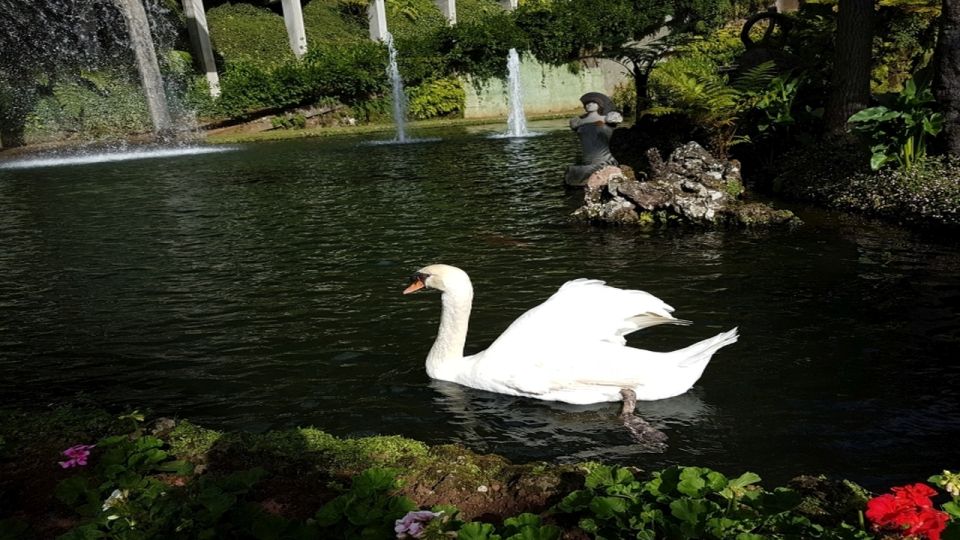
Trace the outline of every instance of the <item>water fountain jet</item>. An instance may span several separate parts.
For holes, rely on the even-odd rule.
[[[382,39],[388,48],[389,56],[389,61],[386,72],[391,82],[392,94],[392,112],[397,134],[395,139],[388,141],[373,141],[365,144],[401,144],[438,141],[440,138],[428,138],[412,139],[407,136],[406,129],[407,101],[402,80],[397,63],[397,51],[391,34],[387,31]]]
[[[507,132],[495,135],[491,138],[501,138],[520,139],[540,135],[540,133],[528,131],[523,103],[523,91],[520,73],[520,59],[516,49],[512,48],[508,52],[507,66],[508,70],[507,86],[508,94],[508,127]]]
[[[522,86],[520,78],[520,63],[519,56],[515,48],[511,48],[508,53],[508,78],[509,100],[508,128],[507,136],[512,137],[525,137],[530,135],[526,125],[526,121],[522,98]]]
[[[385,35],[384,40],[388,48],[389,56],[389,63],[387,69],[388,78],[390,78],[392,90],[392,108],[394,121],[397,132],[396,142],[403,143],[407,142],[406,131],[406,125],[407,102],[402,80],[397,63],[397,51],[395,47],[392,35],[388,31]]]

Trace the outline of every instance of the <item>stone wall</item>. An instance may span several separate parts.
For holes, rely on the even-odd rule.
[[[542,64],[531,58],[521,58],[520,76],[523,89],[523,101],[526,114],[565,113],[582,108],[578,98],[586,92],[597,91],[612,95],[617,85],[625,80],[622,66],[610,61],[597,62],[581,68],[578,73],[572,73],[566,66],[556,67]],[[469,79],[465,77],[466,101],[464,118],[477,118],[506,117],[509,109],[507,84],[505,80],[493,79],[486,81],[479,94]]]

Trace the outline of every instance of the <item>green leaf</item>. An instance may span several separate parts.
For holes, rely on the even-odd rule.
[[[315,515],[316,522],[322,527],[328,527],[336,524],[344,518],[344,512],[347,502],[346,498],[341,496],[332,500],[320,508]]]
[[[567,495],[558,503],[557,508],[561,511],[567,513],[573,513],[584,509],[588,507],[593,497],[590,492],[583,490],[576,490]]]
[[[951,501],[946,503],[942,507],[942,509],[949,514],[952,518],[956,519],[960,519],[960,504],[956,501]]]
[[[528,527],[523,529],[518,533],[508,537],[507,540],[556,540],[560,538],[561,530],[555,526],[549,525],[537,527]]]
[[[881,153],[875,153],[871,155],[870,165],[872,170],[878,170],[884,166],[891,158],[885,154]]]
[[[704,522],[705,524],[707,514],[711,509],[707,501],[700,499],[679,499],[670,503],[671,515],[683,522],[694,525]]]
[[[935,135],[939,134],[943,126],[943,118],[941,114],[935,113],[928,117],[923,118],[923,126],[924,132],[931,135]]]
[[[757,483],[761,481],[761,477],[755,473],[751,472],[746,472],[739,477],[731,480],[728,483],[728,487],[735,488],[742,488]]]
[[[536,527],[540,525],[541,520],[537,515],[530,513],[522,513],[522,514],[504,520],[504,525],[508,527],[522,528],[525,527]]]
[[[608,486],[614,483],[614,479],[612,469],[607,466],[598,466],[587,474],[585,481],[585,487],[589,489],[595,489]]]
[[[197,500],[211,515],[215,522],[223,514],[230,509],[237,500],[235,496],[224,492],[218,488],[211,486],[206,488],[198,495]]]
[[[383,508],[376,504],[371,504],[364,499],[348,502],[344,510],[344,515],[351,524],[359,526],[365,526],[374,524],[379,522],[386,517]]]
[[[701,497],[706,491],[707,483],[701,475],[701,469],[694,467],[686,467],[680,473],[680,481],[677,486],[677,490],[682,494],[692,497]]]
[[[55,494],[57,498],[69,506],[73,506],[87,497],[90,487],[86,478],[81,476],[74,476],[65,479],[58,484],[55,489]]]
[[[370,495],[375,493],[386,492],[395,489],[397,484],[395,471],[383,468],[371,468],[362,472],[353,481],[352,491],[362,496]]]
[[[618,514],[622,514],[626,512],[628,508],[628,502],[622,498],[614,497],[596,497],[591,501],[590,506],[591,511],[599,518],[604,519],[608,519]]]
[[[783,512],[794,509],[801,502],[802,498],[798,493],[790,489],[780,487],[775,489],[772,493],[765,493],[758,499],[764,513],[769,514],[767,515]]]
[[[457,536],[458,540],[500,540],[501,536],[495,534],[495,529],[493,525],[485,523],[475,522],[470,522],[463,525],[458,532]]]
[[[878,107],[867,108],[859,111],[848,118],[847,122],[850,123],[875,121],[886,112],[889,110],[885,107],[880,106]]]
[[[179,460],[175,461],[170,461],[159,465],[156,469],[162,472],[168,472],[180,475],[187,475],[192,474],[194,467],[190,462]]]
[[[586,532],[591,533],[595,533],[599,530],[598,526],[596,522],[593,518],[582,518],[578,523],[579,527]]]

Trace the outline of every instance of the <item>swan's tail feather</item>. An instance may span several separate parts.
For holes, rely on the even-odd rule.
[[[675,355],[686,358],[679,363],[679,367],[687,367],[696,365],[702,363],[706,364],[715,352],[721,348],[734,343],[738,341],[738,327],[699,342],[680,350],[674,352]]]
[[[668,315],[659,314],[651,312],[636,315],[627,320],[637,327],[633,331],[639,330],[663,324],[671,324],[685,326],[692,324],[692,322],[684,319],[678,319]]]

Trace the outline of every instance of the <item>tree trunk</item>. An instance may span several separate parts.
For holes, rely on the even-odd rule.
[[[852,115],[870,105],[870,83],[873,31],[874,0],[840,0],[835,42],[835,56],[832,86],[825,112],[825,122],[828,132],[835,134],[847,131],[847,120]]]
[[[944,117],[944,132],[945,152],[960,157],[960,0],[942,0],[942,11],[940,19],[939,33],[935,58],[935,68],[934,91]]]
[[[642,68],[639,62],[634,61],[633,74],[636,92],[635,105],[635,124],[640,122],[642,112],[648,108],[649,102],[649,71]]]

